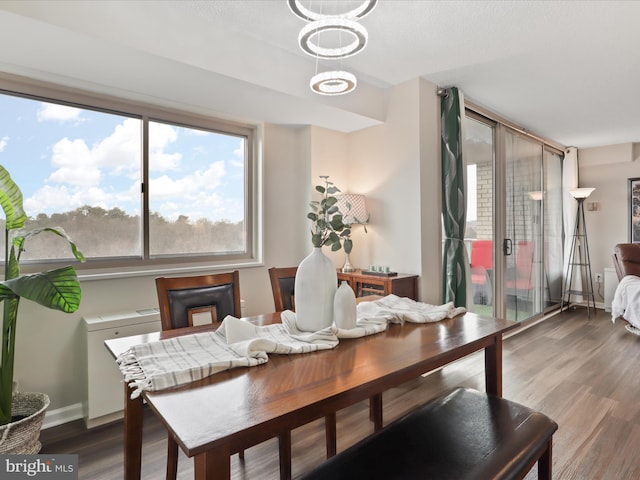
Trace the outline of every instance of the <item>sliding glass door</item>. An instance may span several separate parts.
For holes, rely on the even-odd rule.
[[[562,153],[545,148],[543,155],[544,187],[545,194],[543,200],[543,247],[545,290],[546,294],[543,306],[544,311],[559,305],[561,301],[563,274],[563,225],[562,184]]]
[[[465,232],[465,241],[470,261],[471,284],[473,294],[468,304],[471,311],[492,316],[494,312],[494,237],[494,173],[495,127],[471,116],[467,116],[464,128],[463,158],[466,166],[467,200],[467,220]]]
[[[463,154],[466,166],[467,182],[467,219],[465,242],[469,253],[471,281],[473,296],[468,306],[475,313],[502,316],[519,322],[539,316],[560,302],[562,282],[562,207],[561,200],[562,154],[549,148],[537,139],[527,136],[468,110],[464,127],[465,140]]]
[[[505,288],[507,318],[518,321],[525,320],[542,312],[543,280],[544,274],[542,270],[543,247],[542,204],[544,196],[542,184],[542,145],[516,133],[507,130],[505,136],[505,187],[506,233],[503,253],[506,257]]]

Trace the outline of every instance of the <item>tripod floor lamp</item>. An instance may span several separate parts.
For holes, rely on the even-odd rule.
[[[575,301],[586,301],[587,313],[590,318],[591,306],[596,314],[595,300],[588,243],[584,211],[584,201],[596,188],[577,188],[570,191],[570,194],[575,198],[578,203],[575,225],[571,241],[571,243],[563,286],[561,305],[561,311],[570,305],[573,296]]]

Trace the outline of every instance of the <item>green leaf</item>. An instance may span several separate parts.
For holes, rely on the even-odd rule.
[[[75,270],[72,266],[66,266],[61,268],[49,271],[26,275],[16,278],[0,282],[3,286],[9,288],[14,294],[28,299],[46,307],[68,313],[73,313],[79,308],[81,297],[81,288]]]
[[[317,214],[311,212],[307,214],[307,218],[315,222],[318,218]]]
[[[19,264],[15,251],[15,247],[11,246],[9,253],[9,258],[5,267],[5,279],[9,279],[18,277],[20,273]]]
[[[318,248],[321,247],[322,247],[322,235],[320,234],[312,234],[312,242],[313,246]]]
[[[340,250],[341,246],[340,242],[336,242],[332,244],[331,249],[332,251],[336,251]]]
[[[326,190],[323,186],[319,185],[318,184],[315,188],[315,190],[322,194],[324,194]]]
[[[335,215],[339,211],[337,207],[335,205],[327,210],[327,214],[330,215]]]
[[[327,189],[327,192],[332,195],[340,192],[340,190],[339,188],[335,186],[331,183],[332,186]]]
[[[15,295],[11,289],[4,285],[0,283],[0,301],[2,301],[9,298],[15,298]]]
[[[344,227],[344,225],[342,222],[341,218],[336,218],[334,217],[330,223],[331,226],[333,230],[340,232]]]
[[[328,197],[325,199],[325,203],[330,207],[336,204],[337,202],[337,201],[336,197]]]
[[[67,234],[62,227],[42,227],[44,228],[35,229],[28,232],[24,235],[15,237],[13,243],[20,251],[24,250],[24,245],[25,241],[42,233],[45,232],[53,233],[65,239],[69,242],[72,252],[77,260],[81,262],[85,262],[85,257],[78,249],[76,245]]]
[[[14,182],[6,169],[0,165],[0,203],[4,211],[6,219],[6,230],[11,230],[21,228],[27,220],[27,216],[23,209],[23,199],[22,194],[19,188]]]

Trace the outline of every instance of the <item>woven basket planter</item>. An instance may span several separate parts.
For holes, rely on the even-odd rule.
[[[9,454],[36,454],[40,451],[41,445],[39,440],[40,432],[44,419],[46,410],[49,405],[49,398],[46,394],[38,393],[17,392],[13,394],[12,407],[12,415],[15,417],[26,417],[19,420],[0,427],[0,454],[4,455]]]

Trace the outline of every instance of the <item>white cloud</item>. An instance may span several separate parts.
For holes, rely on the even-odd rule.
[[[7,136],[5,136],[0,139],[0,152],[4,151],[8,143],[9,137]]]
[[[244,217],[244,205],[242,199],[227,199],[222,197],[216,193],[204,193],[202,192],[192,198],[188,204],[181,203],[170,200],[164,201],[158,205],[152,207],[152,210],[158,212],[165,218],[171,220],[177,219],[179,215],[184,215],[188,217],[191,222],[203,218],[207,218],[213,221],[222,220],[228,220],[234,222],[241,221]]]
[[[237,158],[228,161],[229,165],[233,167],[238,168],[244,169],[245,163],[245,143],[243,139],[240,139],[238,147],[233,151],[233,155]]]
[[[126,119],[122,124],[117,125],[113,133],[99,142],[91,149],[90,158],[84,159],[97,167],[106,169],[108,174],[115,175],[125,175],[131,178],[139,178],[140,174],[140,164],[141,154],[140,150],[141,140],[141,122],[136,119]]]
[[[151,122],[149,125],[149,142],[150,172],[160,172],[178,169],[183,155],[179,153],[165,153],[164,151],[168,145],[176,141],[178,136],[176,128],[162,123]]]
[[[244,159],[245,148],[245,144],[244,139],[240,139],[239,142],[238,148],[236,148],[233,152],[233,153],[237,158]]]
[[[82,119],[80,115],[82,110],[77,108],[62,105],[46,103],[41,103],[41,107],[37,113],[37,118],[39,122],[50,121],[59,121],[63,122],[70,121],[81,121]]]
[[[56,143],[52,148],[52,165],[57,168],[48,178],[49,182],[82,186],[90,185],[94,186],[99,184],[105,174],[117,176],[124,175],[132,179],[137,179],[140,175],[140,121],[133,119],[126,119],[123,123],[117,126],[112,134],[90,148],[84,139],[70,140],[66,137]]]
[[[219,219],[223,218],[232,219],[224,200],[214,191],[222,185],[223,180],[226,175],[225,163],[221,160],[212,164],[205,170],[199,170],[180,178],[174,178],[164,175],[150,180],[150,193],[153,210],[157,211],[166,218],[175,219],[179,214],[186,215],[192,220],[200,218],[208,218]],[[234,210],[236,218],[243,218],[244,212],[240,207],[241,212],[238,216]]]
[[[65,184],[83,186],[90,185],[92,186],[99,185],[101,178],[101,172],[93,160],[92,162],[92,153],[87,146],[84,140],[74,140],[72,141],[65,137],[53,146],[52,160],[53,166],[59,167],[49,176],[48,181],[60,184]]]
[[[182,159],[182,154],[178,153],[166,153],[160,150],[156,151],[150,152],[150,172],[174,171],[179,169],[180,162]]]
[[[52,146],[51,164],[55,169],[46,180],[47,184],[33,194],[25,203],[25,208],[30,215],[42,212],[51,213],[58,211],[67,211],[86,204],[110,209],[117,206],[131,212],[131,205],[140,204],[140,121],[135,119],[126,119],[116,127],[110,135],[90,147],[84,139],[71,140],[65,137]],[[121,186],[119,191],[114,188],[115,182],[102,189],[101,184],[106,176],[121,177],[131,179]]]
[[[181,178],[171,178],[166,175],[150,180],[150,194],[155,199],[167,199],[177,197],[184,200],[195,200],[194,192],[207,192],[207,195],[221,185],[222,179],[226,174],[224,162],[220,161],[212,163],[205,171],[198,170]]]
[[[65,186],[53,186],[45,185],[29,198],[25,199],[24,204],[25,210],[28,215],[33,215],[44,212],[59,212],[72,210],[85,204],[79,199]]]

